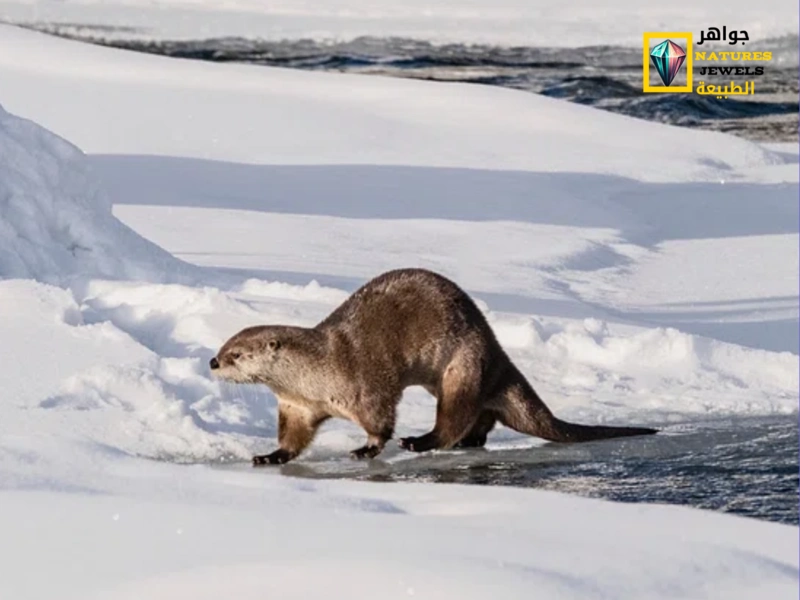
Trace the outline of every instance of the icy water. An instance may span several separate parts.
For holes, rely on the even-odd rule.
[[[319,460],[302,459],[279,468],[283,474],[299,477],[349,479],[386,482],[405,481],[511,486],[546,489],[617,501],[676,504],[715,510],[789,524],[798,525],[798,424],[796,416],[775,418],[742,418],[666,426],[659,435],[571,445],[547,444],[530,448],[530,438],[495,434],[502,441],[490,441],[487,449],[441,452],[416,455],[387,448],[386,457],[364,463],[336,457]]]
[[[798,36],[764,40],[747,47],[749,51],[771,50],[774,59],[757,65],[764,67],[764,74],[754,78],[757,92],[746,99],[720,99],[692,94],[644,94],[641,90],[641,49],[609,46],[572,48],[513,47],[456,44],[438,45],[407,39],[361,38],[342,43],[325,43],[309,40],[271,42],[237,38],[157,42],[138,39],[140,31],[77,25],[29,24],[31,28],[100,44],[169,56],[221,62],[240,62],[302,69],[373,74],[441,81],[469,82],[507,87],[558,98],[644,119],[691,127],[729,132],[749,139],[773,142],[798,141]],[[708,84],[723,85],[730,83],[731,76],[697,76]],[[695,62],[695,73],[699,75],[701,66],[718,66],[722,64]]]

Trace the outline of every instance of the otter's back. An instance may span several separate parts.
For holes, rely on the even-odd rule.
[[[452,281],[436,273],[423,269],[400,269],[384,273],[369,281],[357,290],[322,322],[318,325],[318,329],[337,328],[357,336],[387,336],[391,338],[413,338],[403,340],[406,345],[418,346],[424,342],[476,332],[494,337],[489,326],[480,310],[468,295]]]

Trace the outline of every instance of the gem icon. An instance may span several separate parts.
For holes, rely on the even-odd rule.
[[[654,47],[650,54],[652,61],[658,72],[661,79],[666,86],[669,86],[672,82],[686,59],[686,52],[679,46],[669,39]]]

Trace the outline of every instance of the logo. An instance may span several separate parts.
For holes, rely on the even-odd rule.
[[[724,25],[720,27],[710,27],[700,32],[697,52],[692,52],[693,34],[689,32],[645,32],[643,36],[643,91],[647,93],[660,92],[695,93],[702,96],[712,95],[719,99],[726,99],[730,96],[753,95],[756,81],[722,80],[731,76],[759,77],[765,73],[764,62],[772,60],[772,52],[768,50],[745,50],[736,46],[745,46],[750,40],[747,30],[736,30]],[[693,81],[693,63],[696,59],[701,80],[695,87]]]
[[[667,40],[656,46],[650,54],[653,63],[656,68],[661,79],[666,87],[671,84],[681,67],[686,57],[685,51],[679,46],[670,40]]]
[[[648,93],[693,92],[692,73],[692,32],[645,32],[643,38],[643,92]],[[653,68],[651,73],[651,64]]]
[[[765,73],[765,67],[761,63],[772,60],[772,52],[767,50],[755,51],[747,51],[736,47],[741,43],[742,47],[750,40],[748,31],[729,29],[727,25],[721,27],[712,27],[700,32],[700,41],[696,44],[703,49],[695,53],[695,59],[701,63],[699,70],[703,79],[696,87],[696,93],[700,95],[712,95],[719,99],[726,99],[730,96],[743,95],[753,95],[755,87],[755,80],[743,81],[725,80],[723,85],[722,77],[736,76],[759,77]],[[707,47],[704,42],[712,42]]]

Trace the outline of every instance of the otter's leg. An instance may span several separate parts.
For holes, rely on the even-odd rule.
[[[328,417],[315,415],[308,411],[283,403],[279,403],[279,414],[278,433],[279,449],[267,455],[254,456],[252,460],[254,466],[269,464],[283,464],[298,456],[312,441],[318,428]]]
[[[354,450],[350,454],[353,459],[371,459],[379,454],[393,435],[396,416],[395,406],[399,400],[399,396],[395,399],[385,399],[365,404],[354,419],[368,434],[367,444]]]
[[[471,431],[481,413],[479,392],[480,388],[479,369],[468,363],[454,359],[446,369],[439,389],[436,422],[433,431],[418,437],[401,438],[400,445],[405,449],[417,452],[423,452],[435,449],[448,449],[453,447]]]
[[[488,435],[496,424],[497,418],[495,414],[489,411],[483,411],[480,416],[467,435],[456,444],[455,448],[476,448],[483,447],[486,443]]]

